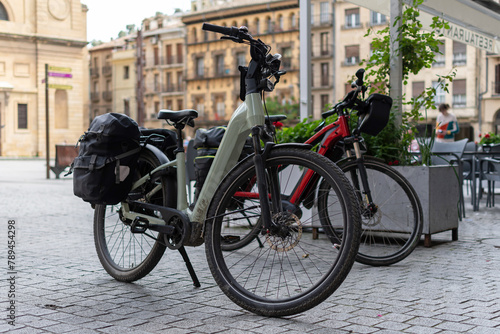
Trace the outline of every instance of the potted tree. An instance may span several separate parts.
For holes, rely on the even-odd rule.
[[[452,239],[456,240],[458,236],[460,186],[457,171],[454,166],[432,166],[430,153],[433,142],[434,135],[425,133],[419,134],[417,130],[418,122],[426,119],[427,109],[436,109],[434,99],[438,87],[448,93],[448,86],[455,76],[456,71],[452,70],[448,75],[438,75],[438,86],[428,87],[418,96],[409,99],[404,95],[402,99],[407,111],[392,110],[402,113],[402,121],[399,126],[392,117],[389,124],[383,132],[375,137],[365,136],[369,154],[383,159],[388,163],[395,166],[410,182],[419,195],[424,213],[424,222],[423,233],[425,237],[425,245],[430,246],[431,234],[448,230],[452,230]],[[398,31],[399,37],[399,51],[403,60],[403,85],[407,84],[410,75],[419,73],[422,69],[431,67],[439,50],[440,38],[444,35],[440,32],[449,27],[447,23],[436,16],[431,26],[433,30],[429,32],[422,32],[422,25],[418,19],[420,14],[418,7],[424,0],[413,0],[412,5],[405,5],[402,16],[395,19],[401,21],[401,26]],[[372,90],[386,93],[391,90],[387,83],[390,74],[389,63],[389,51],[390,45],[389,26],[377,32],[370,28],[364,37],[373,36],[372,51],[370,58],[364,61],[367,73],[367,81],[372,82]],[[419,145],[419,152],[421,158],[417,164],[414,154],[408,149],[417,141]],[[415,138],[416,134],[421,136],[420,140]]]

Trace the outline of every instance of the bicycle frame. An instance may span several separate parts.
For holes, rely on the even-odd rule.
[[[222,179],[237,162],[246,140],[252,128],[264,124],[264,111],[259,93],[252,93],[247,95],[245,100],[234,112],[231,118],[220,146],[194,208],[191,212],[188,207],[186,187],[180,186],[185,184],[186,176],[186,171],[185,152],[177,152],[175,160],[161,165],[156,168],[148,175],[144,176],[133,184],[132,189],[136,189],[145,183],[150,179],[152,174],[172,167],[176,169],[177,183],[177,210],[186,214],[191,222],[203,223],[205,221],[207,209],[219,183]],[[165,225],[163,220],[153,217],[129,211],[127,203],[121,203],[124,209],[122,213],[125,218],[133,220],[137,217],[147,218],[152,224]],[[160,184],[145,196],[151,196],[162,188]]]

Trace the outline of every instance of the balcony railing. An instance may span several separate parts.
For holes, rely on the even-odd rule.
[[[88,70],[90,70],[90,76],[94,78],[99,77],[99,68],[95,67],[92,67]]]
[[[100,100],[100,96],[99,92],[92,92],[90,93],[91,101],[94,102],[98,102]]]
[[[102,74],[105,76],[110,76],[112,73],[112,67],[109,65],[105,66],[103,66],[102,69]]]
[[[493,94],[496,95],[500,95],[500,81],[496,81],[492,83],[493,90]]]
[[[104,91],[102,94],[103,99],[107,101],[111,101],[112,99],[112,91]]]
[[[164,84],[162,88],[162,92],[167,93],[177,92],[181,92],[184,91],[184,84]]]

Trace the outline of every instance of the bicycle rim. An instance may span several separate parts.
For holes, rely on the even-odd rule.
[[[368,209],[366,197],[362,190],[360,176],[355,162],[350,162],[341,166],[347,177],[352,183],[357,193],[362,221],[362,231],[359,252],[356,260],[361,263],[376,266],[395,264],[407,257],[416,247],[421,235],[423,224],[423,218],[420,202],[413,188],[403,176],[393,169],[383,163],[365,157],[365,164],[368,181],[373,201],[376,206],[375,213]]]
[[[350,205],[354,202],[354,195],[340,171],[329,161],[315,153],[304,150],[276,149],[266,162],[268,176],[272,173],[278,173],[283,212],[272,212],[273,221],[281,227],[275,231],[256,234],[251,241],[229,251],[224,245],[231,240],[238,243],[239,237],[226,227],[225,217],[244,214],[261,232],[259,198],[251,198],[250,194],[257,194],[253,161],[247,160],[232,170],[222,183],[210,207],[207,224],[206,243],[207,257],[212,274],[223,291],[237,304],[255,313],[270,316],[280,316],[293,314],[304,311],[318,304],[332,294],[340,285],[352,266],[357,249],[357,226],[359,229],[359,217]],[[337,198],[335,202],[331,201],[328,213],[331,219],[345,231],[345,237],[335,245],[327,238],[313,240],[312,227],[320,223],[316,205],[310,211],[303,204],[293,205],[289,200],[300,177],[309,168],[325,179],[330,186],[330,199]]]

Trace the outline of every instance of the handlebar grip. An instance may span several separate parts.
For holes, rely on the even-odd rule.
[[[215,25],[207,23],[203,23],[202,28],[202,30],[210,31],[218,33],[225,35],[236,37],[238,37],[239,29],[235,27],[227,27]]]
[[[365,71],[365,70],[361,68],[355,74],[358,79],[357,81],[356,79],[356,85],[360,87],[361,86],[363,85],[363,79]]]

